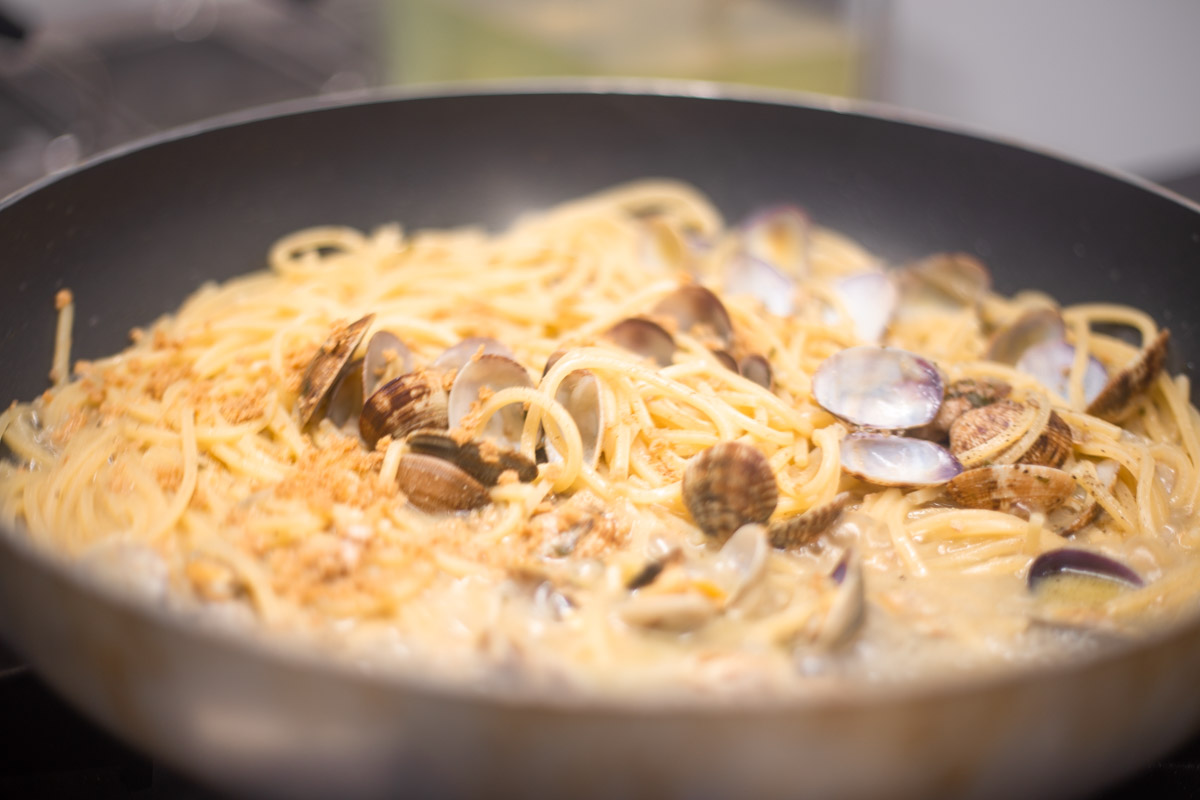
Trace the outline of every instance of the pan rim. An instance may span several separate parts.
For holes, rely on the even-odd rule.
[[[697,690],[652,697],[645,691],[581,690],[564,693],[550,685],[466,684],[407,668],[363,668],[341,654],[322,653],[316,644],[213,626],[162,604],[147,604],[6,527],[0,527],[0,547],[24,562],[149,624],[201,639],[207,647],[216,646],[270,660],[273,666],[300,670],[333,679],[364,682],[381,689],[418,692],[432,699],[532,709],[549,713],[592,713],[635,718],[668,714],[684,718],[716,716],[762,717],[910,705],[1006,691],[1019,684],[1107,669],[1200,635],[1200,614],[1195,613],[1146,635],[1082,657],[886,683],[855,683],[836,693],[773,695],[767,692],[707,694]],[[74,174],[139,151],[210,132],[258,122],[342,108],[430,99],[549,95],[618,95],[777,105],[868,118],[939,131],[1029,152],[1124,182],[1200,213],[1200,205],[1141,177],[923,113],[876,103],[787,90],[708,82],[635,78],[543,78],[392,87],[289,100],[231,113],[159,132],[93,155],[69,169],[47,175],[0,200],[1,211]]]

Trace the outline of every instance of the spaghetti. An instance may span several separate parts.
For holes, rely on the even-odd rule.
[[[0,467],[0,512],[9,527],[70,558],[159,564],[143,573],[168,602],[260,628],[290,632],[454,675],[490,674],[500,668],[595,688],[805,691],[837,681],[898,680],[939,671],[1042,661],[1193,612],[1200,578],[1200,436],[1186,378],[1151,372],[1116,414],[1089,414],[1090,371],[1116,375],[1160,336],[1153,319],[1131,308],[1093,304],[1061,309],[1037,293],[1006,297],[920,278],[920,265],[892,270],[853,242],[784,208],[730,228],[697,190],[675,182],[645,180],[519,219],[508,231],[314,228],[285,237],[269,251],[269,270],[198,289],[179,309],[136,331],[126,351],[68,369],[74,298],[62,293],[51,389],[0,414],[0,431],[10,456]],[[1057,418],[1070,433],[1060,464],[1071,491],[1048,506],[961,507],[941,484],[888,486],[847,472],[838,447],[856,427],[816,403],[812,376],[832,355],[864,342],[863,311],[843,280],[866,274],[886,279],[881,342],[935,363],[945,386],[1003,385],[1003,400],[1017,408],[1002,433],[958,452],[967,471],[1015,468]],[[434,392],[452,388],[471,366],[492,357],[481,344],[458,366],[436,372],[438,358],[469,336],[501,343],[529,380],[479,388],[468,411],[429,447],[477,447],[487,460],[497,423],[516,415],[509,449],[537,467],[530,481],[504,470],[468,510],[429,510],[416,501],[451,462],[418,460],[411,431],[387,431],[369,448],[359,434],[357,408],[340,421],[328,396],[307,426],[296,410],[329,343],[363,318],[365,334],[390,331],[410,353],[411,365],[389,351],[380,367],[389,381],[426,370]],[[737,531],[705,532],[696,512],[709,499],[723,510],[738,497],[689,498],[689,467],[721,443],[737,443],[708,487],[743,482],[761,468],[773,479],[769,509],[737,518]],[[1102,555],[1133,570],[1143,582],[1104,592],[1032,592],[1027,575],[1040,554],[1069,547]],[[990,343],[1030,313],[1053,309],[1069,352],[1057,385],[994,355]],[[691,319],[670,310],[682,286],[712,288],[723,311]],[[670,345],[664,360],[613,335],[629,319],[635,332]],[[1137,332],[1141,349],[1104,332],[1115,325]],[[757,269],[768,288],[738,280]]]

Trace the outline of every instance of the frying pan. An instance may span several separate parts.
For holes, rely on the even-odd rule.
[[[791,201],[894,262],[945,249],[973,252],[992,267],[1000,292],[1036,286],[1066,301],[1119,301],[1143,307],[1173,331],[1173,354],[1197,354],[1200,209],[1144,183],[1030,149],[919,122],[891,111],[706,84],[576,81],[372,96],[286,105],[167,134],[104,156],[10,198],[0,209],[4,320],[0,362],[10,396],[29,397],[44,389],[52,349],[54,292],[70,286],[78,303],[74,356],[91,359],[124,346],[128,329],[175,307],[202,282],[259,269],[274,238],[305,225],[340,223],[366,228],[397,219],[408,228],[475,223],[501,227],[519,213],[645,175],[695,182],[732,220],[768,203]],[[1129,772],[1186,737],[1200,720],[1200,625],[1194,621],[1092,659],[973,678],[932,677],[919,684],[798,700],[660,702],[574,697],[549,688],[453,687],[430,675],[379,674],[321,653],[214,628],[138,602],[55,561],[17,537],[0,535],[0,627],[46,680],[81,709],[139,748],[217,786],[261,796],[456,796],[785,797],[1059,796],[1086,792]],[[1169,366],[1193,376],[1195,361],[1176,359]]]

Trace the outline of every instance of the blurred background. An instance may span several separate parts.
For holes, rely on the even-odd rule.
[[[99,151],[148,133],[226,112],[280,100],[380,86],[541,75],[626,75],[723,80],[870,99],[931,113],[1200,193],[1200,52],[1193,40],[1200,27],[1200,4],[1190,0],[1058,0],[1052,4],[1034,0],[697,0],[0,0],[0,196]]]

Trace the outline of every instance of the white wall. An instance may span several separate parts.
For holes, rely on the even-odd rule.
[[[864,4],[877,14],[883,40],[876,75],[878,99],[955,119],[995,132],[1056,149],[1095,162],[1158,177],[1200,164],[1200,2],[1193,0],[900,0],[889,3],[866,0]]]

